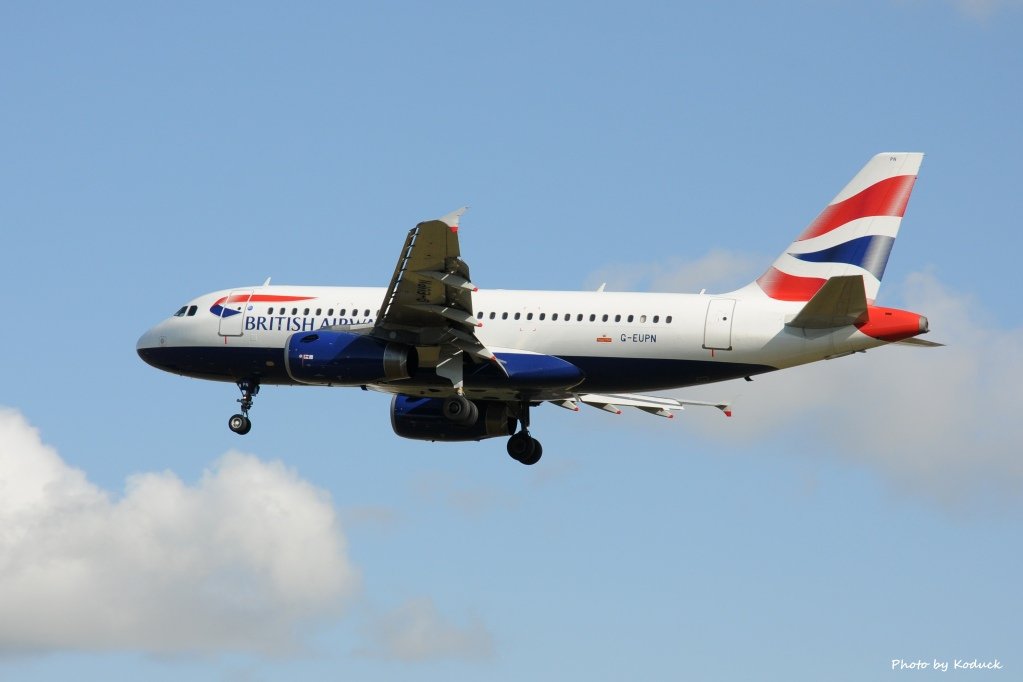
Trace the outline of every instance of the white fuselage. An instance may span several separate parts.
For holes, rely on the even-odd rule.
[[[756,374],[883,345],[887,342],[867,335],[852,326],[817,331],[785,326],[804,303],[772,300],[748,288],[722,295],[508,290],[482,290],[472,294],[473,308],[478,323],[477,338],[497,353],[542,354],[561,358],[580,366],[587,376],[583,386],[589,390],[642,391],[700,384]],[[292,334],[340,326],[373,324],[386,292],[383,288],[324,287],[275,285],[218,291],[196,298],[183,308],[184,312],[159,323],[139,339],[140,354],[156,366],[181,374],[234,382],[253,372],[261,375],[263,383],[294,383],[282,372],[280,356]],[[253,294],[232,318],[218,315],[216,303],[238,292]]]

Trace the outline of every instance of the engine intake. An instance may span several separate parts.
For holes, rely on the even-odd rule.
[[[299,332],[290,336],[287,340],[285,358],[286,370],[291,378],[302,383],[320,385],[363,385],[381,381],[406,379],[414,376],[418,368],[418,354],[414,347],[384,341],[368,336],[338,331]]]
[[[505,403],[494,401],[473,401],[478,409],[478,417],[473,424],[457,424],[443,414],[444,399],[419,397],[398,394],[393,397],[390,408],[392,429],[399,436],[411,439],[433,441],[476,441],[499,436],[509,436],[514,430],[516,421]]]

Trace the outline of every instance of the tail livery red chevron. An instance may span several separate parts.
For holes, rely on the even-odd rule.
[[[873,158],[757,280],[738,290],[721,294],[513,290],[478,288],[461,256],[459,222],[465,209],[416,225],[407,236],[387,287],[259,285],[221,290],[197,297],[140,337],[137,352],[150,365],[180,375],[236,383],[241,391],[241,412],[228,419],[231,430],[247,434],[254,397],[262,385],[356,386],[392,394],[389,420],[396,435],[430,441],[474,441],[504,436],[510,456],[525,464],[536,464],[544,449],[530,433],[532,409],[546,403],[576,411],[581,403],[618,415],[625,406],[667,418],[688,406],[712,406],[730,415],[729,404],[641,394],[752,376],[801,364],[858,353],[895,342],[926,346],[940,345],[916,338],[928,331],[928,320],[920,314],[875,305],[881,281],[922,161],[920,153],[882,153]]]
[[[786,301],[809,301],[831,277],[846,275],[862,275],[867,299],[872,302],[876,298],[887,262],[907,206],[923,157],[918,153],[876,155],[846,186],[757,281],[758,287],[770,298]]]

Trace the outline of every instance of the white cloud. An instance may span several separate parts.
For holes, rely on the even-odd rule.
[[[280,464],[233,452],[224,456],[192,486],[170,472],[137,474],[128,479],[124,496],[117,500],[88,481],[84,473],[66,464],[16,410],[0,410],[0,653],[60,650],[136,650],[154,653],[213,652],[228,650],[283,653],[300,646],[301,630],[337,613],[345,596],[357,590],[358,577],[346,554],[345,541],[328,495]]]
[[[479,660],[491,658],[494,652],[493,638],[478,618],[470,618],[466,625],[458,625],[443,618],[432,600],[424,597],[407,601],[394,610],[381,616],[365,630],[367,645],[359,653],[370,657],[411,662],[438,659],[456,659]]]

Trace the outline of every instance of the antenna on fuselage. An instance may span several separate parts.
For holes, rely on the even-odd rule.
[[[265,287],[266,287],[270,285],[271,279],[271,277],[267,277],[263,284],[260,286]]]

